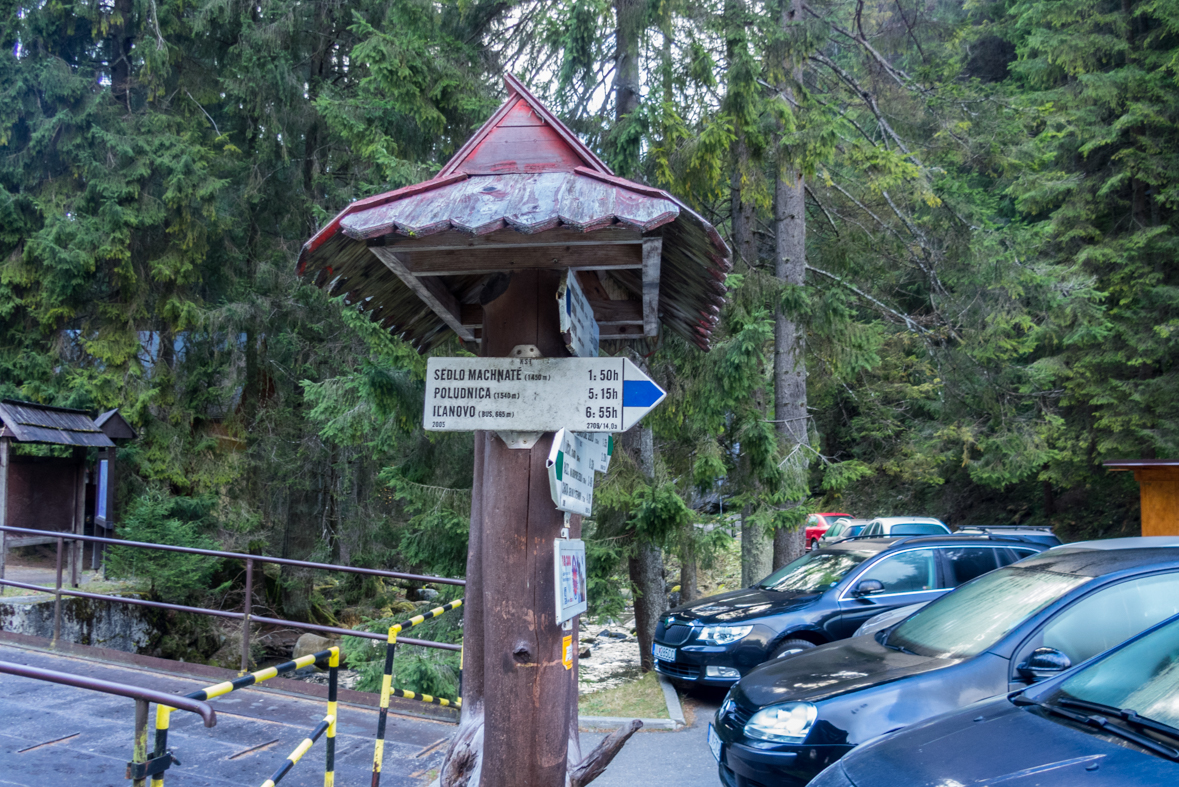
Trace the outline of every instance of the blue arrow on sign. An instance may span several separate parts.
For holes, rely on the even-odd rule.
[[[648,412],[660,403],[666,397],[666,393],[642,371],[626,358],[624,364],[622,386],[622,427],[624,431],[632,427]]]

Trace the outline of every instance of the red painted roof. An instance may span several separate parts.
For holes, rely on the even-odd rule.
[[[562,227],[588,233],[619,225],[647,233],[660,229],[663,239],[659,312],[664,325],[706,350],[726,292],[724,281],[731,267],[728,248],[716,230],[705,220],[664,191],[618,177],[515,78],[507,75],[508,99],[431,180],[352,203],[303,246],[296,271],[336,294],[344,292],[392,331],[406,336],[422,351],[444,338],[446,326],[422,311],[421,302],[368,252],[366,242],[381,237],[387,246],[395,246],[398,240],[455,230],[476,236],[508,228],[531,235]],[[457,275],[445,283],[461,301],[476,284]],[[623,273],[614,273],[625,289],[635,289]]]

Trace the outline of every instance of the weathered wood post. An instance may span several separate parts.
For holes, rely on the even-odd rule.
[[[623,341],[657,336],[664,327],[706,351],[724,300],[729,251],[714,228],[669,194],[616,176],[516,80],[508,76],[508,99],[432,180],[354,203],[306,243],[301,253],[297,273],[368,314],[370,318],[425,353],[454,333],[482,358],[430,359],[439,379],[428,383],[425,428],[447,431],[475,430],[471,525],[464,610],[464,679],[462,721],[439,775],[442,787],[581,787],[599,775],[638,724],[622,729],[583,759],[577,730],[576,618],[569,632],[558,621],[584,608],[584,593],[558,597],[555,546],[566,520],[553,499],[560,494],[564,511],[586,511],[570,501],[591,490],[595,470],[583,471],[576,446],[601,445],[601,434],[625,431],[664,394],[621,355]],[[584,560],[579,545],[561,543],[562,567]],[[564,482],[546,466],[553,455],[570,457]],[[569,317],[576,290],[578,330],[561,328],[560,308]],[[527,366],[534,375],[511,382],[482,375],[523,374]],[[580,536],[580,516],[569,517],[569,538]],[[493,359],[538,357],[551,360],[511,364]],[[563,662],[563,638],[572,635],[573,653]],[[617,357],[597,360],[599,340]],[[555,432],[564,436],[551,455]],[[572,585],[562,573],[562,595]]]

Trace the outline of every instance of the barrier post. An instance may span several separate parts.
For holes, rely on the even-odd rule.
[[[391,691],[392,673],[397,637],[401,629],[401,625],[395,625],[389,629],[385,662],[381,686],[379,715],[374,754],[371,787],[379,787],[383,756],[384,742]]]
[[[54,613],[54,630],[52,644],[55,647],[60,636],[61,626],[61,620],[62,576],[63,568],[62,564],[63,542],[63,538],[59,537],[56,540],[56,571],[55,590]]]
[[[147,745],[148,701],[144,699],[136,699],[133,753],[132,763],[143,764],[147,762]],[[133,787],[146,787],[146,778],[135,778],[133,782]]]
[[[334,777],[335,741],[338,713],[337,697],[338,685],[338,675],[340,660],[340,648],[337,646],[330,648],[329,669],[328,704],[327,716],[332,719],[326,731],[327,739],[325,744],[326,755],[324,787],[334,787]]]
[[[253,560],[248,557],[245,561],[245,596],[243,608],[244,614],[242,628],[241,675],[247,674],[249,668],[249,655],[250,623],[252,608]]]
[[[175,709],[164,705],[157,705],[155,738],[154,743],[153,759],[163,757],[167,752],[168,729],[170,724],[170,714]],[[164,772],[152,776],[151,787],[164,787]]]

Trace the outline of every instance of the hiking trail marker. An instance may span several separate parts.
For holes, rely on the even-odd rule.
[[[606,433],[579,434],[562,429],[555,435],[546,464],[548,470],[551,494],[558,510],[587,516],[592,513],[593,488],[596,473],[606,473],[612,446],[612,436]],[[608,447],[604,450],[595,438],[603,437]]]
[[[575,271],[566,271],[562,275],[557,294],[559,309],[559,326],[567,348],[576,357],[598,357],[600,329],[594,315],[593,309],[578,281]]]
[[[626,358],[563,358],[433,357],[428,360],[423,427],[428,431],[555,432],[562,429],[580,432],[619,432],[628,430],[666,397],[665,392]]]

